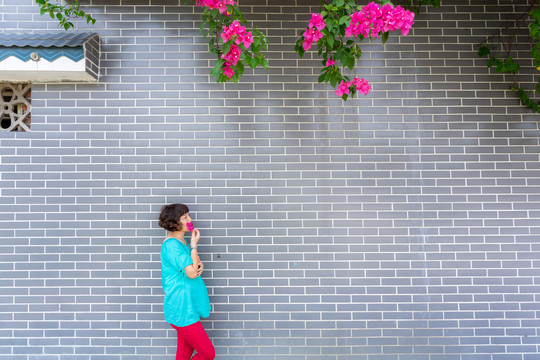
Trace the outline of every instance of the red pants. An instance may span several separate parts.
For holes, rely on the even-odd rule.
[[[191,325],[183,327],[178,327],[171,324],[171,325],[177,332],[177,347],[176,360],[213,360],[215,357],[215,350],[200,321]],[[193,350],[197,350],[197,354],[192,358]]]

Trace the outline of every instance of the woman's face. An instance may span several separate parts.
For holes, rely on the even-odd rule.
[[[189,213],[186,213],[180,217],[180,221],[181,227],[180,231],[184,231],[188,230],[188,226],[185,224],[193,222],[192,221],[192,220]]]

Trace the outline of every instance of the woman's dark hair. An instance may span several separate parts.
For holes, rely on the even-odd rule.
[[[175,203],[177,204],[164,205],[161,209],[158,222],[159,226],[168,231],[174,231],[181,230],[181,224],[179,221],[180,217],[189,212],[189,207],[183,204]]]

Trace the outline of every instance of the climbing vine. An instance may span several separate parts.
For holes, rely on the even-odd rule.
[[[64,5],[61,1],[57,0],[51,1],[53,0],[34,0],[40,7],[40,14],[43,15],[48,14],[51,18],[59,21],[59,26],[62,27],[66,30],[73,28],[75,24],[70,20],[77,18],[84,19],[88,23],[96,24],[96,19],[82,10],[80,7],[78,0],[68,4]]]
[[[358,59],[362,56],[360,45],[364,40],[380,39],[383,44],[388,40],[391,32],[399,30],[402,36],[406,36],[413,25],[415,16],[423,6],[430,5],[438,7],[442,0],[398,0],[402,5],[394,6],[390,0],[375,0],[365,5],[357,5],[355,0],[320,0],[319,13],[311,13],[311,18],[295,46],[295,50],[301,58],[315,46],[322,65],[318,83],[329,83],[335,90],[335,94],[345,100],[359,93],[366,95],[371,91],[371,86],[366,79],[357,77],[351,78],[343,73],[345,69],[353,71]],[[216,56],[216,62],[210,74],[219,82],[233,81],[238,82],[246,66],[268,68],[268,62],[262,51],[268,50],[268,41],[264,34],[255,27],[249,28],[236,0],[187,0],[203,8],[200,32],[208,39],[210,53]],[[512,55],[517,31],[525,26],[529,28],[531,40],[531,54],[536,66],[540,71],[540,10],[539,5],[536,0],[515,22],[485,40],[479,47],[478,56],[489,58],[487,66],[500,73],[517,74],[521,68]],[[67,30],[74,27],[72,19],[79,18],[93,24],[97,20],[81,9],[78,0],[70,1],[66,4],[61,0],[34,0],[40,7],[41,15],[48,14],[59,21],[59,25]],[[540,103],[532,99],[535,94],[540,95],[540,76],[534,90],[526,90],[514,81],[511,89],[516,91],[523,104],[540,113]],[[511,34],[503,37],[508,30]]]
[[[245,66],[255,68],[260,65],[264,68],[268,68],[268,62],[261,50],[267,50],[268,42],[264,34],[254,27],[249,31],[246,27],[246,21],[236,2],[232,0],[196,0],[196,4],[203,8],[202,22],[200,30],[209,41],[209,51],[217,57],[216,63],[210,74],[219,82],[225,82],[231,80],[237,83],[244,72]]]
[[[356,5],[355,0],[334,0],[328,3],[321,0],[320,13],[313,13],[307,28],[296,44],[295,49],[299,56],[303,57],[305,52],[309,51],[315,42],[318,50],[317,55],[322,58],[323,67],[317,82],[330,83],[332,87],[336,88],[335,94],[345,100],[358,92],[366,95],[372,90],[367,80],[357,77],[351,80],[349,76],[343,74],[342,69],[347,68],[353,70],[357,61],[362,55],[359,43],[366,39],[381,38],[383,45],[387,40],[391,31],[400,30],[403,36],[407,35],[413,23],[415,13],[398,6],[394,7],[390,1],[379,0],[371,2],[364,6]]]
[[[515,75],[520,71],[520,65],[513,59],[515,41],[518,32],[528,26],[531,39],[531,55],[535,63],[535,67],[540,71],[540,9],[538,5],[533,3],[514,21],[509,25],[489,37],[481,43],[478,52],[479,57],[488,57],[487,66],[490,68],[495,67],[496,73],[505,73]],[[540,95],[540,76],[539,76],[534,90],[526,90],[514,80],[511,89],[517,92],[519,98],[523,104],[531,109],[536,113],[540,113],[540,102],[531,99],[535,94]]]

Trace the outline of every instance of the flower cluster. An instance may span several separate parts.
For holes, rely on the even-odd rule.
[[[227,6],[230,5],[234,5],[236,4],[234,0],[196,0],[196,3],[198,6],[205,7],[209,8],[210,10],[214,9],[218,9],[221,14],[227,14]]]
[[[318,41],[319,39],[323,38],[323,34],[321,31],[326,27],[326,23],[323,21],[323,17],[321,14],[311,13],[312,17],[309,23],[308,27],[303,34],[303,39],[302,45],[304,50],[306,51],[310,50],[313,43]]]
[[[364,7],[357,7],[355,0],[326,0],[320,2],[324,7],[319,15],[312,12],[308,27],[296,44],[295,49],[300,56],[312,48],[313,44],[317,43],[318,55],[323,57],[323,68],[318,79],[319,83],[324,82],[329,83],[336,88],[335,94],[346,100],[350,96],[354,96],[357,92],[366,95],[370,93],[371,87],[364,78],[354,78],[351,82],[349,77],[343,75],[336,62],[340,62],[342,67],[352,70],[362,53],[353,39],[344,39],[352,36],[360,41],[373,37],[378,38],[382,35],[382,42],[386,43],[390,31],[400,30],[403,36],[407,35],[414,21],[415,13],[398,6],[394,7],[390,2],[380,6],[381,1],[372,1]]]
[[[234,76],[234,71],[231,66],[236,66],[241,56],[241,48],[237,45],[243,45],[247,50],[254,41],[251,32],[247,32],[245,26],[242,26],[236,19],[231,25],[223,27],[223,32],[220,34],[224,44],[230,41],[233,41],[229,51],[220,57],[226,61],[222,68],[224,75],[230,79]]]
[[[210,10],[218,9],[220,14],[224,16],[222,20],[225,23],[222,28],[220,36],[223,42],[223,47],[224,53],[220,56],[224,61],[218,66],[221,66],[221,73],[228,79],[232,79],[235,74],[235,67],[241,59],[242,53],[242,47],[247,51],[254,42],[253,36],[251,31],[246,31],[246,27],[236,20],[223,20],[229,18],[234,11],[229,12],[229,6],[234,6],[237,4],[235,0],[195,0],[197,5]]]
[[[366,96],[371,91],[371,87],[368,83],[368,81],[362,78],[354,78],[352,82],[348,81],[342,80],[338,86],[335,92],[336,95],[341,97],[345,94],[350,94],[351,87],[354,86],[358,92],[362,93]]]
[[[393,7],[389,3],[382,6],[374,2],[370,2],[359,11],[352,14],[350,24],[345,30],[345,35],[358,37],[361,35],[366,38],[371,36],[378,38],[380,34],[400,29],[403,36],[407,35],[414,21],[414,13],[399,6]]]
[[[238,21],[234,20],[230,26],[224,26],[223,31],[221,35],[224,43],[230,41],[232,38],[237,45],[243,44],[246,49],[250,47],[250,45],[254,42],[251,31],[247,32],[245,26],[242,26]]]

